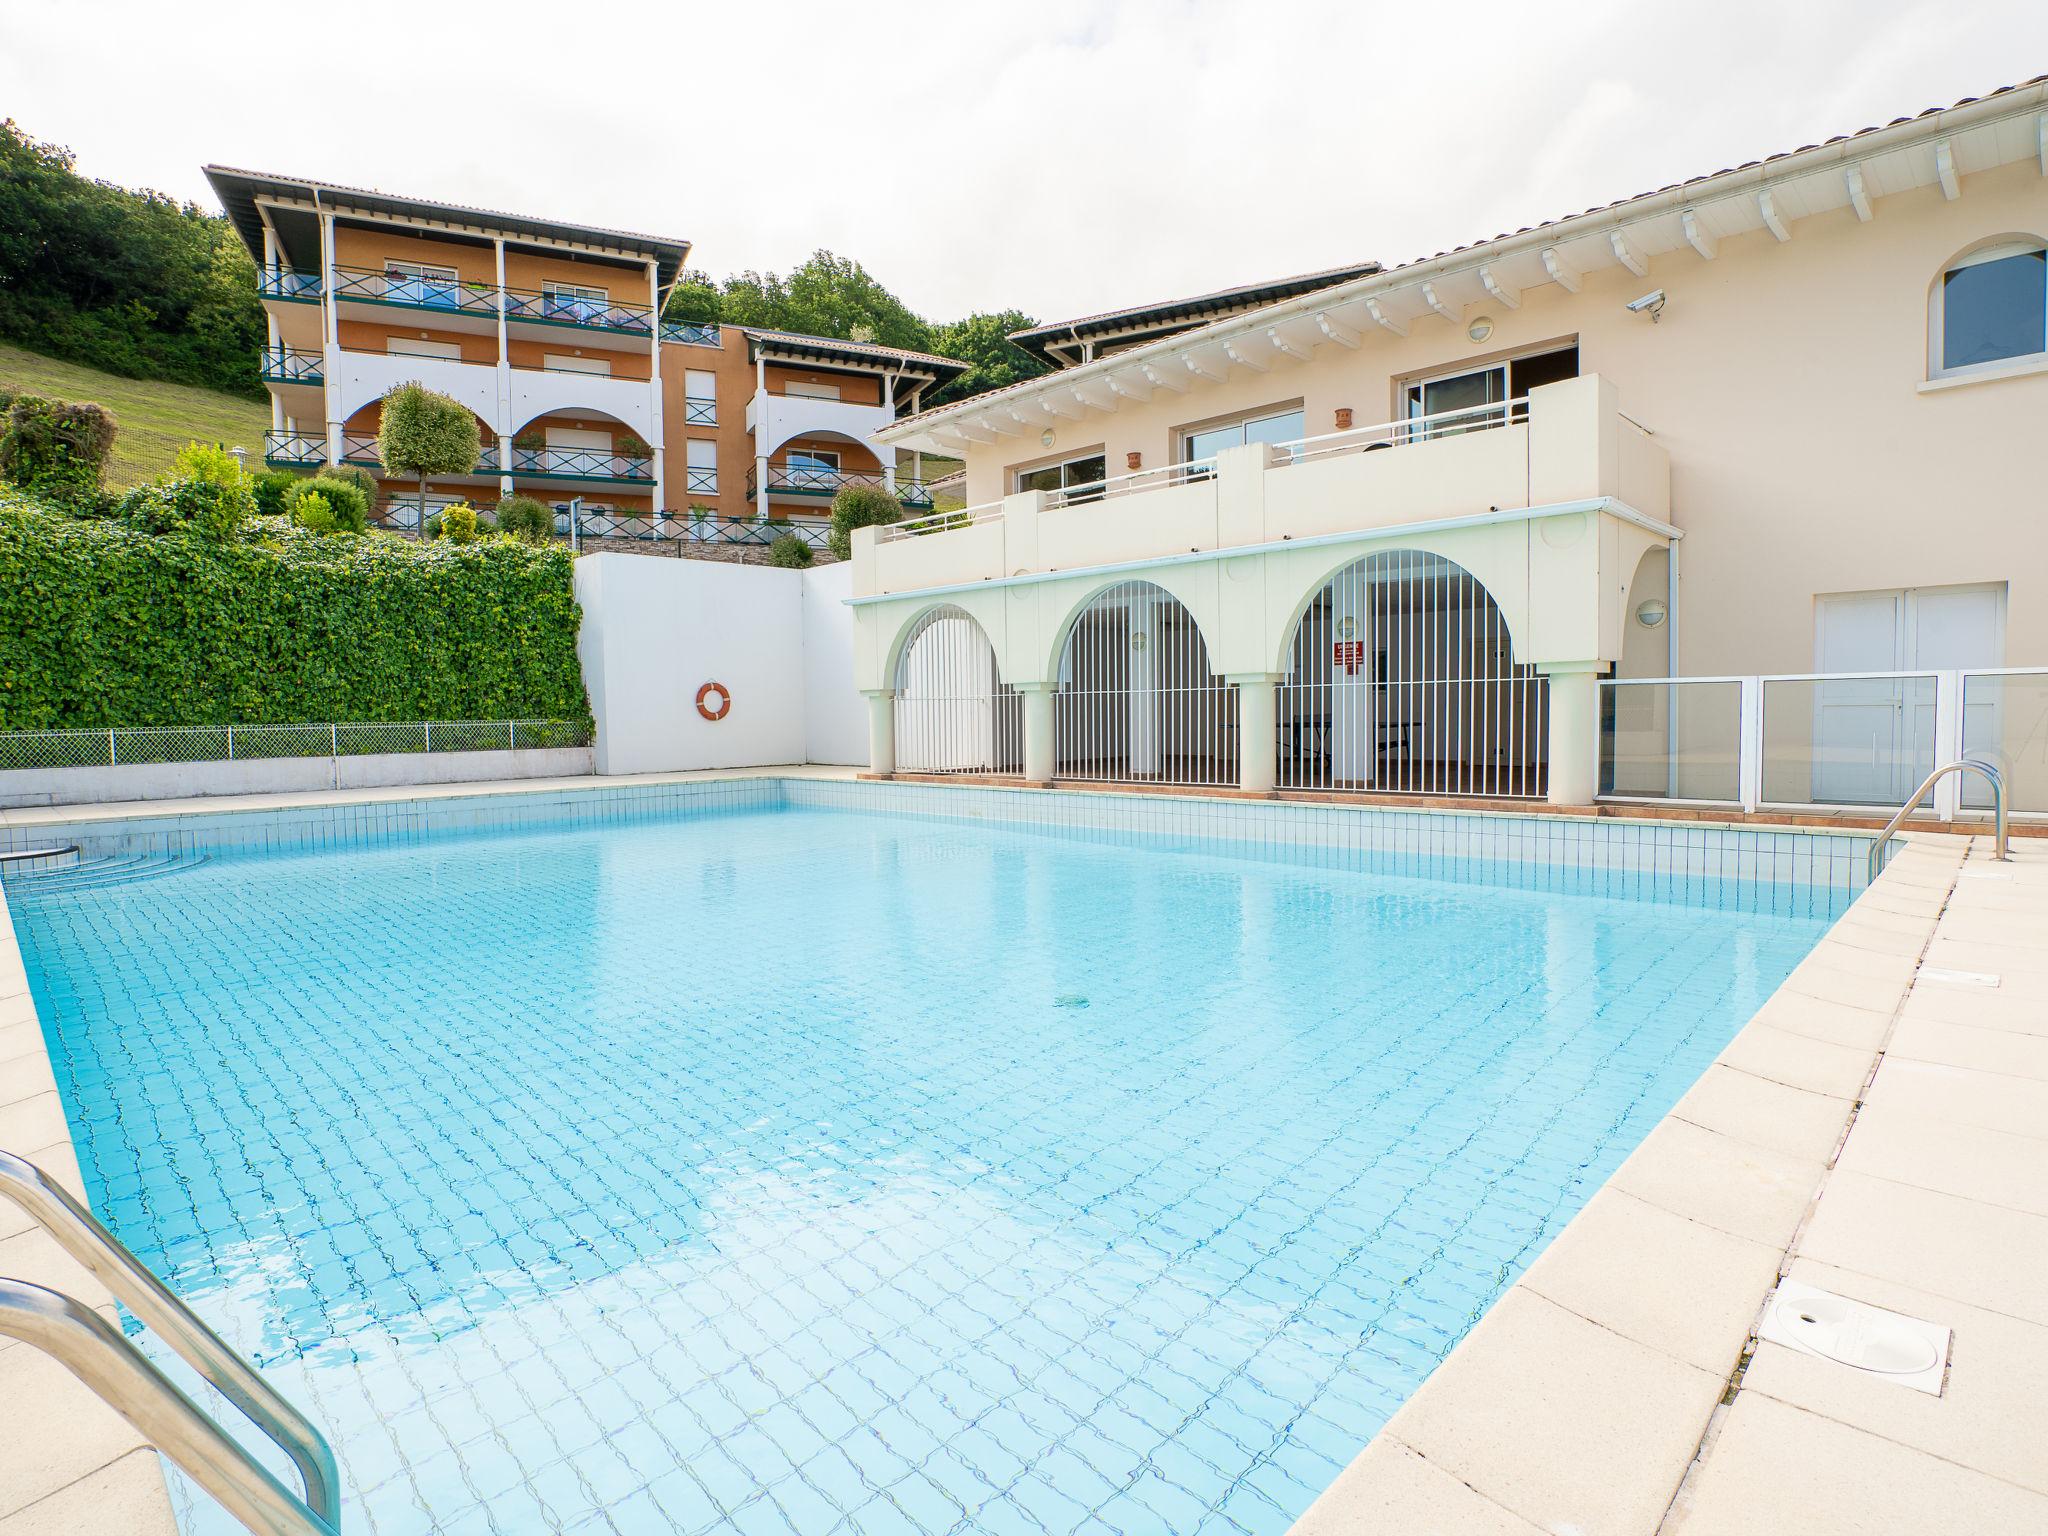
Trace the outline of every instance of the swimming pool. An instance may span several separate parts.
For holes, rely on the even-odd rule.
[[[352,1530],[411,1532],[1282,1532],[1587,1198],[1824,931],[1846,891],[1683,879],[1656,902],[1533,888],[1518,872],[1448,881],[1346,866],[1310,842],[1245,859],[1184,838],[1052,836],[996,822],[808,807],[773,798],[720,813],[261,848],[221,845],[9,882],[8,894],[95,1209],[335,1440]],[[182,1499],[188,1533],[230,1529],[203,1500]]]

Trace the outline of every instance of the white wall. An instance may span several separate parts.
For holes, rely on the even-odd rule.
[[[805,675],[805,760],[811,763],[866,766],[868,759],[868,713],[865,699],[854,688],[853,669],[854,622],[852,610],[844,604],[851,592],[851,566],[848,561],[799,572]]]
[[[844,566],[811,572],[627,554],[597,554],[576,561],[575,592],[583,611],[579,650],[597,724],[595,768],[605,774],[867,760],[865,702],[853,687],[851,615],[841,604],[848,585]],[[732,707],[720,721],[705,721],[695,707],[696,692],[708,681],[729,689]]]
[[[0,771],[0,808],[113,802],[518,779],[576,777],[592,773],[592,749],[577,747],[500,751],[373,754],[302,758],[265,758],[166,764],[128,764]]]

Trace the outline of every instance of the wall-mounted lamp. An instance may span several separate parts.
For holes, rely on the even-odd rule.
[[[1668,610],[1664,601],[1656,598],[1650,598],[1639,604],[1634,612],[1638,623],[1647,629],[1654,629],[1664,624],[1668,615]]]
[[[1041,445],[1047,448],[1053,447],[1055,442],[1055,432],[1050,428],[1046,428],[1040,435]]]
[[[1494,324],[1490,318],[1482,316],[1474,319],[1468,326],[1468,338],[1475,343],[1483,343],[1493,334]]]

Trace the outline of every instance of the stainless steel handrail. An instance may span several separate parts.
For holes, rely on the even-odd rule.
[[[1986,780],[1992,789],[1994,821],[1994,860],[2005,861],[2008,855],[2008,816],[2002,772],[1993,764],[1973,759],[1958,759],[1936,768],[1927,776],[1877,836],[1868,854],[1868,877],[1874,881],[1880,872],[1882,852],[1892,836],[1937,782],[1951,773],[1976,772]]]
[[[0,1330],[37,1345],[64,1364],[261,1536],[327,1536],[340,1528],[339,1482],[332,1452],[320,1432],[205,1324],[88,1211],[34,1163],[0,1150],[0,1189],[140,1320],[293,1459],[305,1484],[304,1502],[292,1495],[96,1314],[65,1297],[16,1281],[0,1281]],[[133,1362],[110,1362],[105,1351],[51,1309],[52,1302],[80,1311],[133,1357]],[[203,1430],[186,1422],[195,1414]]]
[[[337,1522],[316,1513],[283,1486],[102,1316],[73,1298],[20,1280],[0,1278],[0,1334],[22,1341],[55,1358],[258,1536],[338,1536]]]
[[[79,851],[79,845],[73,844],[55,845],[0,852],[0,864],[63,856],[69,854],[76,855]]]

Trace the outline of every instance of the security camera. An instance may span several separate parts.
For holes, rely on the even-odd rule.
[[[1630,301],[1625,306],[1629,312],[1638,314],[1648,313],[1653,323],[1657,322],[1666,303],[1666,295],[1663,289],[1658,289]]]

